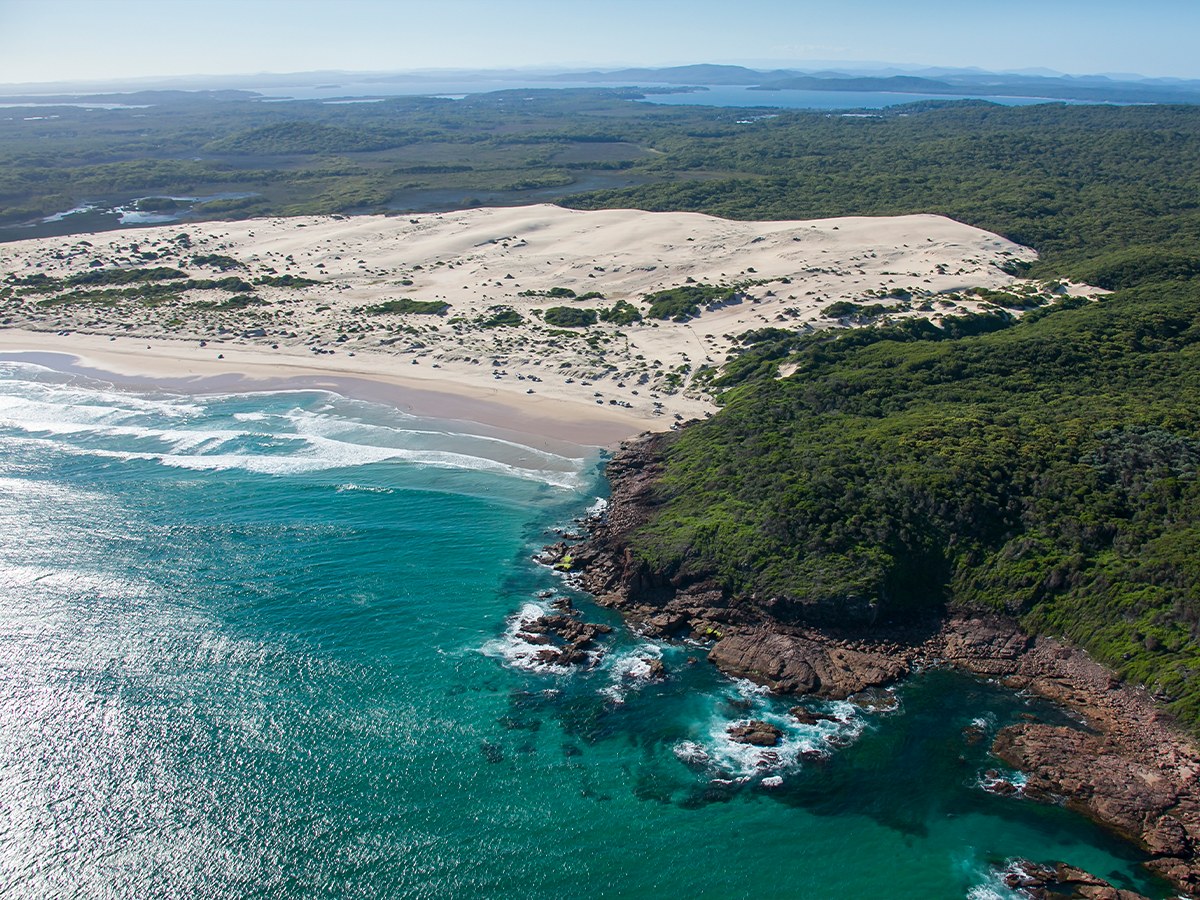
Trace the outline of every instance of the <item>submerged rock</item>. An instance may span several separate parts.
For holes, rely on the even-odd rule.
[[[1007,887],[1037,900],[1149,900],[1143,895],[1132,891],[1116,888],[1108,882],[1077,867],[1061,862],[1050,864],[1040,864],[1024,859],[1015,859],[1008,864],[1008,871],[1003,874],[1002,879]]]
[[[962,728],[962,734],[964,742],[969,746],[973,746],[981,742],[986,736],[986,732],[982,727],[972,724]]]
[[[899,706],[900,702],[895,693],[889,690],[880,688],[872,688],[847,698],[853,703],[863,709],[873,712],[888,712],[896,710]]]
[[[814,725],[821,721],[841,722],[840,718],[828,714],[812,712],[803,706],[796,706],[789,709],[789,714],[801,724],[808,725]]]

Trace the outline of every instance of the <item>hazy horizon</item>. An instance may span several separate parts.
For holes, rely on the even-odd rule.
[[[192,73],[176,75],[147,75],[118,78],[77,79],[36,82],[0,82],[0,89],[34,92],[94,93],[151,90],[251,89],[271,85],[313,84],[333,78],[345,81],[356,79],[386,79],[402,82],[409,77],[413,83],[466,81],[480,79],[517,83],[563,74],[596,72],[608,73],[632,69],[667,69],[671,66],[581,66],[574,67],[552,66],[531,66],[500,69],[425,68],[393,70],[322,69],[299,71],[270,71],[227,73]],[[1084,80],[1105,78],[1114,81],[1188,81],[1169,77],[1153,78],[1137,73],[1090,72],[1066,73],[1041,67],[1001,70],[987,70],[976,67],[921,66],[879,61],[847,61],[827,60],[802,63],[766,60],[742,60],[735,62],[703,62],[679,65],[707,65],[738,66],[757,71],[791,70],[799,72],[835,72],[853,75],[912,75],[934,78],[944,75],[966,73],[1006,76],[1059,77]],[[547,87],[557,86],[554,82],[547,82]]]
[[[684,4],[670,0],[579,0],[570,4],[517,0],[503,5],[471,0],[443,0],[439,2],[348,0],[335,5],[321,0],[180,0],[168,4],[141,0],[0,0],[0,82],[9,85],[187,79],[254,78],[268,74],[416,72],[443,69],[612,69],[709,63],[804,69],[822,66],[975,69],[1003,74],[1040,69],[1072,74],[1137,73],[1146,78],[1200,78],[1200,60],[1192,50],[1192,37],[1200,31],[1200,8],[1162,0],[1139,4],[1069,0],[1049,5],[1013,0],[1000,8],[971,8],[940,0],[898,6],[877,0],[837,5],[771,0],[736,5],[702,0]]]

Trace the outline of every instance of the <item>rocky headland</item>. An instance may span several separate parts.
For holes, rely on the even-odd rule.
[[[1143,689],[1126,684],[1086,654],[1043,635],[1027,635],[1014,619],[957,607],[920,621],[869,628],[780,622],[754,600],[730,596],[717,583],[683,581],[652,570],[633,554],[628,536],[650,518],[656,505],[655,481],[662,468],[652,435],[623,445],[606,468],[612,491],[605,514],[586,521],[588,536],[580,543],[560,542],[545,548],[540,561],[566,571],[602,605],[619,610],[633,628],[648,636],[699,640],[710,644],[708,659],[726,674],[755,681],[778,693],[841,700],[867,689],[893,684],[919,668],[942,664],[1001,681],[1006,687],[1035,694],[1070,710],[1082,725],[1072,728],[1027,721],[1001,729],[991,751],[999,759],[1026,774],[1025,795],[1037,801],[1061,803],[1138,845],[1152,857],[1146,865],[1192,897],[1200,897],[1200,757],[1189,735]],[[1049,874],[1020,888],[1033,896],[1119,896],[1105,881],[1074,884],[1070,892],[1054,887]],[[766,743],[772,736],[752,723],[740,740]]]

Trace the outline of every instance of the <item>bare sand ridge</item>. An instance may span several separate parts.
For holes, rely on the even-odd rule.
[[[699,214],[624,210],[585,212],[542,205],[403,217],[303,217],[175,225],[17,242],[0,247],[0,276],[59,278],[110,267],[172,266],[198,278],[292,276],[319,280],[318,286],[255,288],[267,305],[234,310],[214,308],[212,290],[159,306],[48,304],[18,292],[4,301],[0,351],[66,352],[95,369],[210,387],[237,372],[241,386],[261,386],[267,379],[368,380],[458,400],[420,402],[422,412],[495,420],[545,433],[575,422],[574,440],[604,444],[716,409],[692,380],[701,368],[722,366],[737,334],[766,325],[796,329],[836,327],[837,320],[822,312],[835,300],[871,301],[899,287],[911,293],[893,316],[938,316],[978,310],[983,303],[952,292],[1009,287],[1016,281],[999,266],[1036,258],[1034,252],[988,232],[933,215],[778,222],[736,222]],[[623,299],[646,311],[645,295],[689,282],[745,286],[739,297],[684,323],[666,320],[571,329],[549,327],[540,316],[554,306],[604,309]],[[449,303],[445,316],[383,313],[370,308],[403,299]],[[238,260],[246,267],[221,272],[195,259],[214,254]],[[486,326],[503,307],[519,314],[521,325]],[[603,294],[583,301],[544,296],[554,289]]]

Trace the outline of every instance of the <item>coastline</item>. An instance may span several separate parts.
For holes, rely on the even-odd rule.
[[[249,345],[218,348],[222,356],[188,341],[74,334],[64,335],[0,328],[0,361],[33,363],[57,371],[114,383],[117,388],[174,390],[186,393],[237,393],[291,390],[324,390],[352,399],[383,403],[414,415],[467,422],[546,441],[585,447],[615,448],[621,441],[666,422],[651,422],[626,410],[597,406],[594,411],[576,402],[552,396],[528,394],[509,385],[485,386],[444,373],[412,372],[374,356],[349,358],[306,357]]]
[[[708,660],[727,676],[749,679],[778,694],[842,700],[864,691],[897,683],[919,669],[944,665],[997,681],[1012,690],[1033,693],[1073,713],[1083,729],[1046,725],[1033,720],[1001,729],[992,746],[992,756],[1025,774],[1028,782],[1020,789],[1001,779],[1001,794],[1019,793],[1035,801],[1064,805],[1138,846],[1152,858],[1143,865],[1194,898],[1200,895],[1200,757],[1194,740],[1143,688],[1130,686],[1087,654],[1043,635],[1029,635],[1012,618],[960,608],[904,625],[859,628],[779,622],[753,603],[730,596],[716,583],[680,583],[634,559],[627,537],[649,518],[654,503],[653,488],[660,466],[649,436],[624,444],[605,471],[612,489],[605,515],[587,520],[587,533],[579,543],[559,542],[545,548],[539,561],[570,571],[571,577],[603,606],[615,609],[640,633],[663,639],[686,637],[709,646]],[[1119,897],[1114,893],[1069,895]]]

